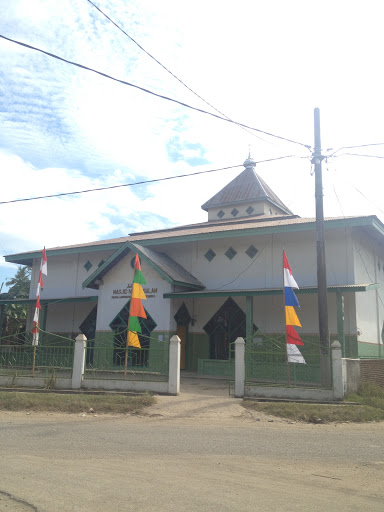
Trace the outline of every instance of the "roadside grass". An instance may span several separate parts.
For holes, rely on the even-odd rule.
[[[0,410],[15,411],[29,411],[38,412],[47,411],[51,412],[72,413],[90,412],[99,413],[118,413],[122,414],[131,413],[138,413],[144,408],[149,406],[155,403],[155,398],[148,393],[136,396],[114,395],[63,394],[55,393],[11,392],[11,390],[6,392],[0,392]]]
[[[242,401],[245,408],[294,421],[313,423],[353,422],[358,423],[384,421],[384,388],[371,384],[367,383],[362,385],[357,394],[349,395],[345,402],[354,402],[360,405],[336,404],[310,404],[294,402],[290,403],[276,402],[264,402]]]

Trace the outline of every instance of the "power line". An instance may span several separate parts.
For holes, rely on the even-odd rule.
[[[365,196],[363,192],[360,191],[357,187],[352,184],[350,185],[360,194],[370,203],[374,206],[384,215],[384,211],[375,203],[366,196]]]
[[[372,155],[361,154],[351,153],[343,153],[342,155],[338,155],[334,158],[338,157],[347,156],[357,156],[371,158],[384,159],[384,156]]]
[[[140,185],[172,180],[175,179],[182,178],[221,171],[241,167],[244,165],[242,164],[215,169],[207,170],[191,173],[149,180],[145,180],[138,182],[96,188],[70,192],[38,196],[29,198],[17,199],[6,201],[1,201],[0,204],[8,204],[12,203],[30,201],[34,200],[52,198],[86,193],[113,189],[125,187],[130,187]],[[289,158],[306,158],[293,155],[286,155],[288,156],[283,156],[256,162],[256,164],[269,162]]]
[[[370,199],[355,185],[349,181],[347,181],[347,182],[351,188],[352,188],[362,196],[365,200],[371,204],[379,211],[384,215],[384,210],[381,209],[375,202]],[[339,198],[336,192],[334,184],[333,186],[335,194],[340,206],[341,210],[343,211]],[[344,212],[343,212],[343,216],[345,217]]]
[[[335,151],[330,155],[327,156],[327,158],[329,158],[336,154],[338,152],[344,149],[352,149],[366,147],[377,146],[384,145],[384,142],[379,142],[381,143],[374,143],[358,145],[350,146],[344,146],[340,148]],[[330,151],[334,148],[329,148],[325,151]]]
[[[63,58],[57,55],[19,41],[12,39],[0,34],[0,38],[4,39],[13,43],[44,54],[48,56],[66,63],[94,73],[122,84],[128,86],[132,87],[162,99],[172,102],[190,109],[213,117],[230,123],[235,124],[272,137],[299,145],[311,150],[311,146],[291,139],[267,132],[257,128],[251,127],[242,123],[236,122],[232,120],[190,105],[172,98],[154,92],[145,88],[117,78],[102,72],[78,63]]]
[[[223,116],[227,119],[232,121],[242,129],[254,136],[262,140],[264,140],[248,130],[248,129],[232,120],[224,113],[215,107],[190,87],[182,80],[150,53],[130,35],[119,25],[113,20],[100,8],[94,3],[90,0],[86,0],[96,9],[107,19],[119,30],[127,37],[139,48],[148,56],[164,69],[168,73],[173,77],[187,89],[193,94],[217,112]]]

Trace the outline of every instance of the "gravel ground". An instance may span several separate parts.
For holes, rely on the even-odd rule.
[[[177,397],[159,396],[156,404],[140,415],[63,414],[50,413],[0,412],[0,437],[2,454],[0,458],[0,511],[79,512],[123,511],[158,512],[226,511],[301,512],[326,510],[381,512],[384,508],[384,424],[309,425],[290,422],[250,412],[242,408],[240,400],[230,398],[225,381],[201,381],[183,378],[181,395]]]

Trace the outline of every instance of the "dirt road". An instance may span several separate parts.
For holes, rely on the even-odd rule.
[[[352,425],[302,425],[251,413],[243,409],[238,400],[229,398],[224,383],[215,387],[193,382],[183,386],[180,397],[159,397],[158,403],[141,416],[80,415],[0,413],[1,456],[0,461],[0,511],[15,512],[65,512],[138,511],[142,512],[243,511],[279,512],[286,511],[382,511],[384,507],[384,424]]]

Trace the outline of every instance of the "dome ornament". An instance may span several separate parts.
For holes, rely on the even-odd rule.
[[[244,162],[243,164],[246,169],[249,168],[254,169],[256,165],[256,162],[252,159],[251,154],[250,147],[249,149],[249,153],[248,157]]]

